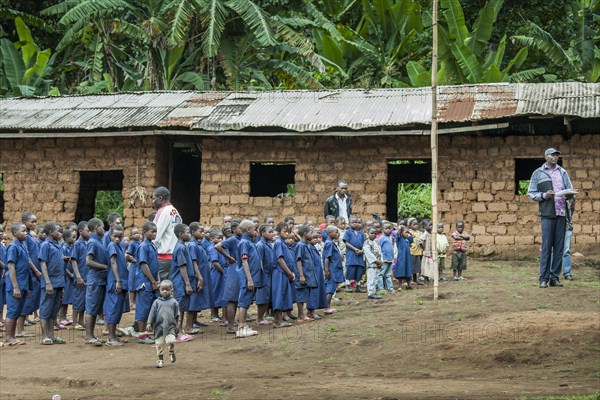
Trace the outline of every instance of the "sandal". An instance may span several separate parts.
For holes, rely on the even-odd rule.
[[[292,324],[286,321],[283,321],[279,324],[273,324],[273,328],[284,328],[292,326]]]
[[[34,337],[35,335],[35,334],[28,332],[23,331],[25,332],[16,333],[15,337]]]
[[[7,346],[12,346],[25,345],[26,343],[25,341],[21,341],[21,340],[16,339],[11,342],[8,342],[4,344]]]
[[[111,347],[117,347],[125,345],[121,342],[114,340],[107,340],[105,344],[106,346]]]
[[[324,314],[329,315],[334,314],[338,312],[338,310],[334,308],[330,308],[326,310],[325,309]]]
[[[272,322],[267,320],[263,320],[259,322],[258,325],[271,325],[272,323]]]
[[[55,337],[53,341],[54,344],[65,344],[67,343],[63,338],[59,337]]]
[[[101,340],[97,338],[93,338],[91,339],[87,339],[83,342],[86,344],[90,344],[99,347],[103,344]]]
[[[203,331],[197,328],[192,329],[189,333],[189,335],[195,335],[204,333]]]
[[[53,345],[54,343],[54,341],[50,338],[44,338],[41,343],[43,345]]]

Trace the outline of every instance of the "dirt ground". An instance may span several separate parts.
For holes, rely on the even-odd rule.
[[[387,295],[381,300],[368,300],[365,294],[338,294],[342,300],[334,304],[340,313],[314,322],[277,330],[260,326],[260,336],[236,340],[213,323],[192,342],[177,345],[178,362],[156,370],[154,347],[135,343],[135,339],[121,348],[96,348],[83,344],[82,332],[62,331],[62,336],[70,341],[67,345],[43,346],[34,338],[27,345],[0,349],[0,399],[50,399],[54,393],[65,399],[281,399],[343,398],[374,399],[512,399],[525,396],[591,394],[600,392],[600,262],[596,259],[575,258],[573,272],[576,279],[561,288],[537,288],[537,265],[535,261],[511,260],[499,261],[471,260],[465,281],[440,283],[440,301],[433,302],[433,287],[428,287]],[[132,321],[131,313],[125,316],[125,322]],[[208,321],[206,311],[202,320]]]

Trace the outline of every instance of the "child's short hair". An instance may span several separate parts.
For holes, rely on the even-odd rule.
[[[76,229],[78,225],[74,222],[70,221],[65,224],[65,230],[74,230]]]
[[[191,222],[189,226],[191,232],[196,232],[194,231],[200,230],[204,231],[204,227],[199,224],[199,222]]]
[[[259,231],[260,235],[263,235],[267,230],[268,229],[272,229],[271,225],[267,224],[264,224],[259,226]]]
[[[239,227],[242,231],[242,232],[246,232],[250,229],[255,227],[254,222],[250,220],[244,220],[240,222]],[[232,223],[233,225],[233,222]]]
[[[166,279],[161,281],[160,285],[161,289],[164,285],[164,287],[168,287],[173,288],[173,284],[171,280]]]
[[[463,227],[465,226],[465,222],[462,220],[460,220],[456,222],[456,226],[458,227],[459,226],[463,226]]]
[[[223,235],[223,233],[221,229],[217,228],[213,228],[209,230],[209,238],[212,239],[213,239],[219,235]]]
[[[129,229],[130,233],[131,236],[134,232],[134,231],[138,231],[139,233],[139,229],[135,226],[131,226]]]
[[[421,226],[424,227],[428,226],[432,224],[432,221],[429,219],[426,218],[421,221]]]
[[[11,225],[11,233],[13,236],[23,227],[25,227],[24,223],[18,222]]]
[[[226,226],[221,229],[221,233],[225,236],[227,233],[228,232],[232,233],[232,229],[231,226]]]
[[[306,234],[306,233],[310,232],[311,228],[305,225],[303,225],[299,227],[297,232],[300,237],[304,237]]]
[[[325,229],[325,231],[328,235],[329,234],[333,232],[337,232],[338,230],[339,229],[335,226],[333,225],[328,225]]]
[[[88,221],[88,227],[90,231],[95,231],[99,226],[103,226],[105,224],[100,219],[96,218],[93,218]]]
[[[73,237],[74,233],[75,232],[71,229],[65,229],[62,235],[65,240]]]
[[[22,213],[21,218],[21,222],[24,224],[30,220],[30,219],[35,215],[31,212],[26,211]]]
[[[283,222],[279,222],[275,227],[274,230],[279,233],[283,231],[287,231],[288,229],[288,227],[287,223]]]
[[[177,224],[174,228],[174,233],[177,238],[187,229],[189,228],[188,225],[184,224]]]
[[[238,219],[233,219],[230,224],[231,230],[232,230],[239,226],[242,221],[241,221]]]
[[[285,217],[283,222],[287,224],[289,224],[289,220],[290,221],[294,220],[295,222],[295,218],[292,216],[287,216]]]
[[[269,215],[268,215],[264,217],[264,223],[268,223],[266,222],[270,219],[273,219],[274,221],[274,217],[273,217]]]
[[[335,219],[336,224],[338,224],[342,222],[349,222],[342,216],[340,216]]]
[[[112,228],[112,233],[119,232],[124,233],[124,228],[120,225],[114,225]]]
[[[108,214],[107,219],[108,224],[110,225],[116,221],[116,220],[121,218],[119,214],[116,212],[112,212]]]
[[[57,229],[58,229],[58,227],[57,223],[53,222],[48,222],[44,225],[43,229],[44,233],[48,236],[49,236],[51,232]]]
[[[88,228],[88,221],[80,221],[77,226],[77,230],[80,232],[84,230],[87,226]]]
[[[157,213],[156,211],[152,211],[148,216],[148,221],[154,221],[155,217],[156,217]]]
[[[147,221],[143,224],[142,229],[142,230],[144,233],[151,230],[156,230],[157,228],[156,224],[154,222],[150,221]]]

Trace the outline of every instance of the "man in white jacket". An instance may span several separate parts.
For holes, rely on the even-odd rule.
[[[177,238],[174,232],[174,227],[178,224],[182,223],[182,219],[178,211],[170,202],[170,193],[167,188],[162,186],[155,189],[152,196],[152,206],[157,212],[153,222],[157,225],[157,234],[154,243],[157,248],[159,263],[159,281],[169,279],[169,275],[171,264],[173,250],[177,242]]]

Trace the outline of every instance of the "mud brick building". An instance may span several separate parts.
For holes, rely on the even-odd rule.
[[[430,182],[430,88],[409,89],[270,92],[252,93],[226,92],[158,92],[0,100],[0,171],[3,190],[0,194],[0,219],[11,225],[25,209],[36,213],[40,221],[55,220],[63,222],[90,218],[94,211],[94,201],[97,190],[120,190],[125,200],[125,226],[141,225],[151,211],[150,196],[155,186],[164,185],[171,189],[173,200],[186,222],[196,220],[209,225],[220,225],[224,213],[237,216],[295,215],[297,221],[323,220],[322,206],[340,178],[348,180],[356,213],[367,219],[375,212],[395,221],[398,214],[397,184]],[[570,173],[574,187],[580,190],[575,217],[574,251],[597,247],[600,242],[600,84],[562,83],[558,84],[498,84],[443,87],[439,89],[439,210],[449,232],[452,222],[463,218],[474,235],[472,250],[479,252],[536,252],[542,237],[535,203],[519,193],[519,181],[528,180],[533,170],[543,163],[543,150],[552,146],[562,151],[562,164]]]

